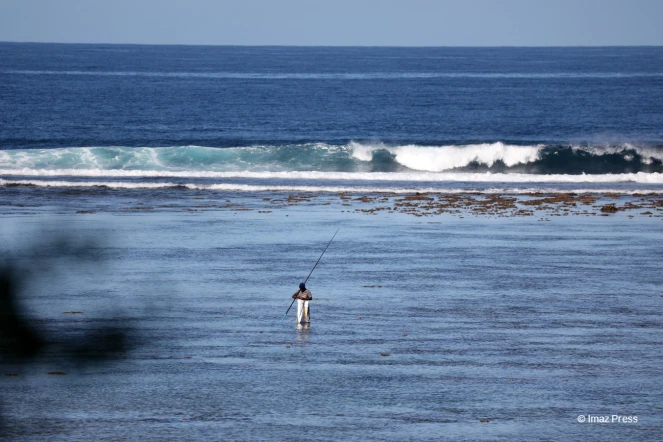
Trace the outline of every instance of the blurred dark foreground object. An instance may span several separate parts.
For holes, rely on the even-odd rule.
[[[60,272],[64,264],[71,264],[72,260],[77,266],[100,261],[99,243],[78,239],[72,235],[60,234],[53,240],[44,240],[22,259],[7,259],[8,254],[4,253],[5,261],[0,264],[0,363],[23,364],[36,362],[47,350],[50,358],[55,357],[79,364],[117,358],[129,350],[129,342],[135,344],[134,328],[130,325],[129,321],[115,318],[112,325],[93,328],[89,328],[75,338],[67,338],[47,336],[35,326],[35,321],[21,309],[21,290],[24,282],[28,277],[32,280],[47,275],[55,281],[52,274]],[[53,287],[57,282],[49,282],[49,286]]]
[[[34,328],[26,317],[20,312],[17,300],[18,284],[18,274],[9,267],[0,268],[0,361],[7,362],[16,360],[21,361],[26,361],[37,356],[45,345],[45,341]]]
[[[62,235],[53,240],[46,240],[20,261],[23,265],[21,267],[7,260],[0,264],[0,363],[24,364],[37,361],[42,353],[48,349],[50,357],[60,357],[76,363],[92,362],[113,358],[128,351],[129,336],[133,331],[133,327],[125,320],[115,320],[113,325],[85,330],[83,336],[62,341],[61,337],[57,336],[58,345],[54,346],[51,339],[36,327],[34,322],[21,308],[21,292],[23,280],[37,278],[59,272],[62,264],[73,261],[78,265],[99,261],[98,244],[91,241],[72,240],[67,235]],[[45,249],[48,257],[44,258]],[[135,344],[135,339],[130,340]]]
[[[48,283],[42,287],[57,297],[57,275],[88,264],[100,265],[102,248],[96,242],[81,240],[79,235],[56,234],[54,239],[38,240],[38,246],[32,248],[24,247],[12,254],[0,249],[0,371],[9,377],[20,376],[20,367],[58,361],[58,366],[82,367],[91,364],[114,359],[125,359],[128,351],[137,345],[138,340],[131,320],[124,319],[116,315],[103,321],[104,325],[91,325],[87,321],[75,325],[84,327],[72,333],[71,323],[61,327],[56,321],[47,333],[39,327],[44,321],[27,314],[23,306],[25,285],[48,277]],[[0,439],[11,434],[24,435],[25,428],[15,427],[2,413],[2,400],[0,396]],[[66,371],[51,371],[48,375],[67,375]],[[81,314],[84,312],[64,312]]]

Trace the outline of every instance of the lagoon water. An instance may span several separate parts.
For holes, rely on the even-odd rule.
[[[393,211],[366,214],[361,197],[390,199],[423,191],[433,195],[505,195],[524,199],[564,193],[595,195],[623,206],[645,194],[655,202],[663,191],[663,53],[661,48],[482,49],[456,48],[245,48],[0,44],[0,240],[5,260],[33,272],[20,295],[24,312],[53,345],[29,365],[3,361],[1,382],[0,432],[14,440],[304,440],[660,440],[663,430],[661,209],[597,214],[501,216],[463,211],[422,216]],[[127,329],[129,347],[101,363],[79,364],[61,356],[59,346],[104,325]],[[340,231],[307,283],[313,294],[312,325],[297,329],[293,312],[279,323],[299,282],[305,278],[337,227]],[[69,260],[52,241],[63,235],[87,245],[94,262]],[[577,418],[612,416],[631,417],[630,422],[582,423]],[[58,272],[42,267],[53,257]]]
[[[77,234],[104,238],[104,266],[90,265],[64,273],[54,291],[51,279],[30,292],[25,302],[40,328],[63,339],[99,325],[121,319],[135,327],[136,349],[109,363],[80,367],[48,354],[36,365],[16,369],[21,376],[3,379],[3,411],[7,430],[19,440],[151,439],[192,439],[435,440],[525,440],[594,438],[604,440],[656,440],[661,433],[661,283],[658,258],[663,242],[659,219],[598,218],[560,219],[553,221],[443,217],[425,221],[403,214],[368,216],[312,206],[291,208],[270,213],[222,211],[132,214],[58,215],[3,216],[3,226],[15,242],[29,242],[35,230],[48,231],[52,226],[72,223]],[[299,280],[304,278],[333,231],[340,226],[339,233],[308,282],[314,296],[311,328],[297,329],[293,313],[279,323]],[[637,415],[638,423],[579,424],[578,415]],[[64,371],[67,376],[48,376],[49,371]],[[84,311],[80,316],[66,315],[66,311]]]

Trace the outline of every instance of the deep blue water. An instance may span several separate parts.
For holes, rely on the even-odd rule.
[[[16,44],[0,43],[0,148],[104,146],[159,146],[198,145],[216,147],[317,142],[332,143],[373,140],[390,143],[449,144],[503,141],[518,144],[543,144],[626,142],[663,144],[663,47],[553,48],[335,48]]]
[[[348,48],[13,44],[0,44],[0,185],[17,184],[56,187],[76,185],[136,188],[151,186],[212,188],[221,185],[240,191],[274,187],[313,191],[370,188],[376,191],[487,191],[571,191],[662,192],[663,184],[663,47],[559,48]]]

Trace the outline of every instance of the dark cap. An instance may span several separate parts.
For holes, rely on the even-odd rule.
[[[305,290],[306,288],[305,283],[303,282],[299,284],[299,289],[301,290]]]

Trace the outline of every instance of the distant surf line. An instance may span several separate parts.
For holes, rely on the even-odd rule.
[[[591,175],[544,175],[513,173],[478,173],[396,172],[336,172],[302,171],[264,172],[238,171],[221,172],[209,171],[118,170],[84,169],[25,169],[0,169],[0,176],[41,177],[114,178],[185,178],[208,179],[227,179],[304,180],[330,181],[421,182],[513,183],[620,183],[663,184],[663,174],[639,172],[635,173]]]
[[[123,71],[41,70],[2,70],[2,74],[27,75],[58,75],[91,76],[146,77],[177,78],[222,79],[267,80],[389,80],[412,79],[459,78],[494,79],[571,79],[575,78],[600,79],[610,79],[650,77],[663,77],[663,72],[635,72],[631,73],[609,72],[591,72],[587,73],[565,72],[509,73],[445,72],[373,72],[359,73],[355,72],[335,73],[315,73],[243,72],[185,72]]]
[[[612,193],[625,195],[644,194],[663,194],[663,189],[578,188],[574,189],[542,188],[535,187],[521,188],[494,187],[482,189],[474,188],[415,187],[400,188],[396,187],[344,186],[319,186],[255,184],[237,184],[233,183],[203,184],[162,182],[156,183],[134,182],[72,181],[16,180],[8,180],[0,178],[0,187],[30,187],[53,188],[101,188],[131,190],[142,190],[175,189],[209,191],[252,192],[283,192],[320,193],[379,194],[413,194],[417,193],[436,194],[528,194],[536,193],[555,194],[599,194]]]

